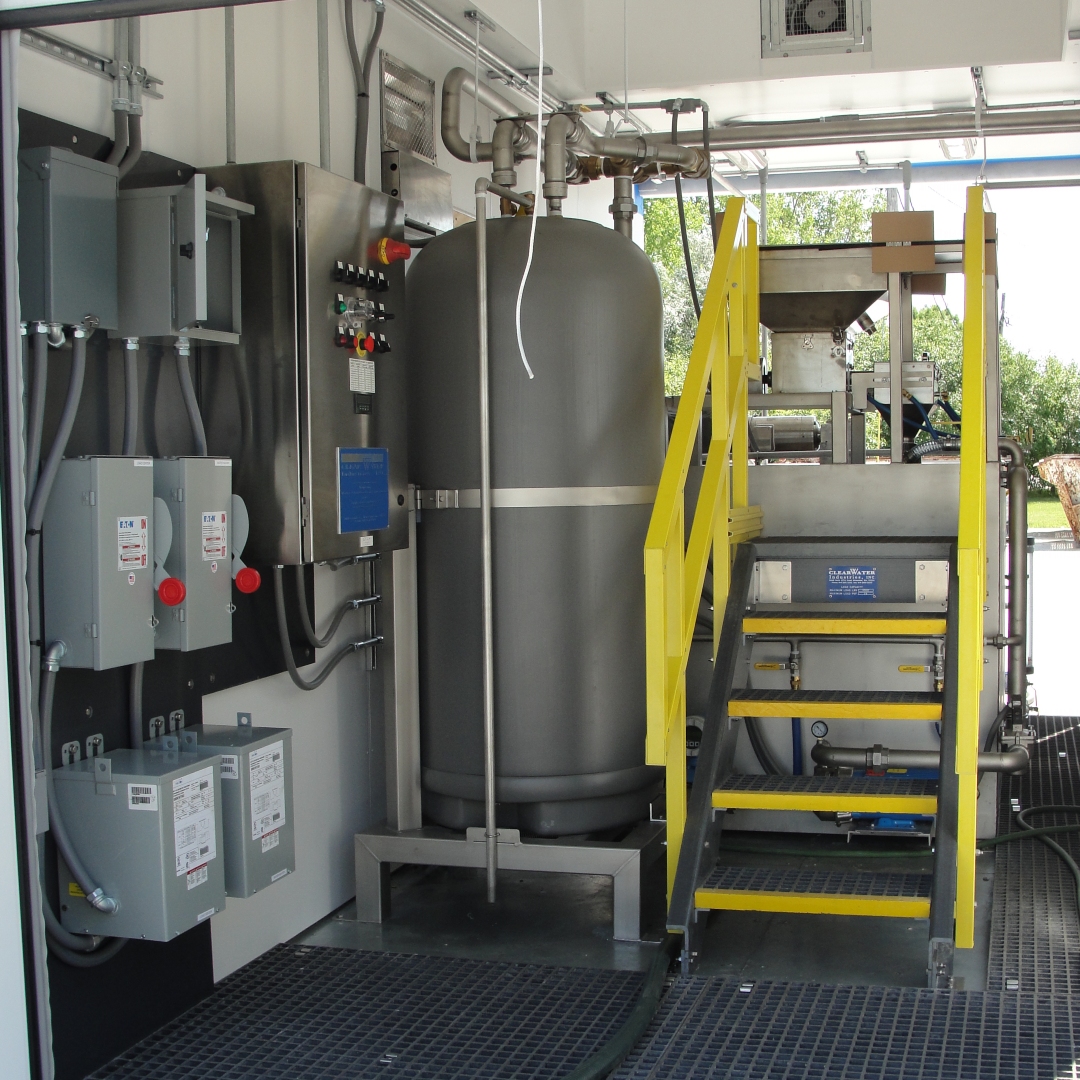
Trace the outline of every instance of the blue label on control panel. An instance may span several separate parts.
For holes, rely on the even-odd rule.
[[[873,601],[878,599],[877,570],[876,566],[829,566],[827,572],[827,600]]]
[[[339,448],[337,449],[338,465],[338,533],[368,532],[387,528],[389,521],[389,485],[388,450],[384,448]]]

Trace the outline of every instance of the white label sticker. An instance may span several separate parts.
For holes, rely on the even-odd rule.
[[[202,517],[202,560],[207,562],[227,558],[227,524],[225,510],[214,512],[203,512]]]
[[[176,871],[178,877],[216,857],[215,817],[213,767],[211,766],[175,779],[172,785]]]
[[[261,841],[261,850],[264,854],[273,849],[279,846],[280,841],[279,830],[276,829],[263,837]]]
[[[141,784],[129,784],[127,786],[129,809],[154,811],[158,811],[158,790],[157,785]]]
[[[197,917],[197,923],[204,921],[212,916],[216,911],[216,907],[209,908]]]
[[[285,787],[283,741],[279,741],[249,752],[250,801],[252,824],[252,840],[257,840],[286,823]]]
[[[271,878],[271,883],[275,882],[281,878],[287,875],[290,871],[287,867],[273,874]]]
[[[227,467],[231,466],[231,459],[215,459],[215,467]]]
[[[222,754],[221,757],[221,775],[222,779],[239,779],[239,756]]]
[[[148,564],[148,519],[144,516],[118,518],[118,571],[128,572],[134,569],[145,568]]]
[[[204,883],[208,880],[208,866],[204,864],[188,872],[187,877],[187,889],[190,890]]]
[[[136,467],[153,467],[153,460],[148,458],[146,459],[140,459],[136,458],[132,464]]]
[[[352,357],[349,362],[350,392],[370,394],[375,393],[375,362],[368,359]]]

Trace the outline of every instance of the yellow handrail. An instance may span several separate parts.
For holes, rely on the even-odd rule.
[[[957,836],[956,947],[974,947],[976,823],[980,710],[984,668],[984,608],[986,593],[986,531],[987,475],[985,382],[986,378],[986,227],[982,187],[968,188],[964,240],[965,307],[963,349],[958,566],[959,588],[957,738],[956,771],[960,780]]]
[[[647,717],[646,762],[666,767],[668,890],[673,884],[686,816],[685,673],[711,550],[713,558],[714,657],[729,587],[733,545],[760,533],[761,509],[748,507],[747,379],[760,377],[758,358],[758,251],[756,222],[747,215],[745,199],[732,197],[727,202],[710,277],[645,545]],[[711,387],[712,436],[689,539],[685,541],[684,490],[710,377]]]

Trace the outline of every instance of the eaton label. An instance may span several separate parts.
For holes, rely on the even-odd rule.
[[[877,566],[829,566],[827,572],[827,600],[838,600],[869,601],[878,600]]]
[[[148,564],[148,518],[144,516],[118,518],[117,533],[118,571],[128,572],[137,569],[145,568]]]

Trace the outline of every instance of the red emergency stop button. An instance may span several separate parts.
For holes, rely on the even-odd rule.
[[[384,265],[389,265],[395,262],[408,259],[411,253],[409,244],[384,237],[371,247],[370,256],[373,261],[377,261]]]
[[[158,588],[158,595],[161,601],[167,606],[174,607],[183,602],[186,596],[186,587],[182,581],[172,576],[164,580]]]
[[[259,589],[261,585],[261,575],[256,569],[249,567],[244,567],[236,573],[235,582],[238,589],[241,593],[249,594],[253,593]]]
[[[376,339],[374,335],[369,334],[365,337],[357,339],[357,348],[368,353],[372,353],[376,348]]]

